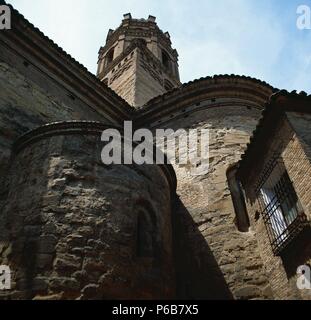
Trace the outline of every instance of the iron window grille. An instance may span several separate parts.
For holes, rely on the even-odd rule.
[[[269,238],[272,248],[272,250],[275,255],[279,255],[288,244],[304,229],[307,224],[307,219],[289,176],[282,161],[277,159],[273,159],[275,160],[270,162],[262,177],[260,186],[257,190],[258,196],[263,218]]]

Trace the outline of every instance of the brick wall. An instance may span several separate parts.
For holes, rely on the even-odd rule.
[[[283,162],[291,180],[298,197],[309,220],[310,220],[310,175],[311,171],[310,160],[306,155],[304,147],[293,128],[303,130],[304,126],[300,127],[298,122],[295,122],[295,117],[290,117],[294,123],[289,123],[288,118],[284,117],[279,123],[275,123],[275,131],[272,132],[265,152],[258,155],[257,162],[252,164],[252,168],[248,171],[247,180],[243,181],[246,193],[248,212],[250,217],[252,228],[254,229],[259,248],[260,255],[264,263],[264,267],[268,276],[275,299],[299,299],[303,298],[307,299],[311,298],[310,292],[306,291],[298,291],[296,284],[296,271],[298,266],[310,263],[310,254],[311,250],[310,241],[310,235],[308,233],[303,233],[296,239],[282,252],[280,256],[275,256],[272,251],[266,228],[261,214],[261,210],[255,190],[256,185],[263,171],[273,157],[277,154]]]
[[[124,98],[130,105],[135,106],[135,90],[136,76],[135,72],[137,68],[137,49],[135,49],[118,64],[107,73],[103,81],[107,81],[107,85],[111,87],[116,93]]]
[[[150,52],[147,56],[138,46],[132,52],[127,55],[105,75],[104,79],[109,82],[107,84],[119,95],[125,99],[128,103],[134,107],[142,106],[153,98],[166,92],[164,85],[164,75],[158,61],[154,64],[153,57],[150,60]]]
[[[242,102],[237,106],[220,106],[217,99],[214,107],[204,108],[205,101],[200,102],[202,109],[167,121],[160,127],[175,129],[204,128],[210,130],[210,169],[208,173],[202,176],[191,176],[189,165],[174,165],[178,183],[177,191],[178,197],[174,214],[175,261],[177,276],[177,290],[179,297],[185,298],[218,299],[267,299],[272,297],[268,281],[259,252],[254,232],[252,229],[245,233],[239,232],[235,223],[236,217],[228,185],[226,170],[240,159],[240,155],[244,152],[250,136],[255,127],[260,116],[260,109],[247,107],[247,101]]]

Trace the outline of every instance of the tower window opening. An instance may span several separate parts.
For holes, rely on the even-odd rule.
[[[162,63],[164,67],[167,71],[170,71],[170,59],[167,53],[163,50],[162,53]]]
[[[114,48],[113,48],[107,53],[106,58],[106,66],[110,64],[114,59]]]

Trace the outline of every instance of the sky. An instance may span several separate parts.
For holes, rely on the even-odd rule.
[[[117,28],[120,24],[124,14],[130,12],[133,18],[146,18],[150,15],[156,16],[158,25],[162,30],[170,33],[173,46],[179,52],[179,64],[181,79],[183,83],[196,79],[217,74],[233,74],[250,76],[267,82],[275,88],[311,92],[311,30],[301,30],[297,28],[297,9],[299,5],[308,5],[311,9],[311,0],[148,0],[7,0],[34,25],[92,72],[95,74],[99,48],[104,45],[108,30]]]

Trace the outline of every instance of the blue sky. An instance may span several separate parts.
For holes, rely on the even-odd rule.
[[[178,50],[181,80],[187,82],[197,78],[219,74],[235,74],[251,76],[265,81],[278,88],[283,89],[311,92],[311,30],[300,30],[296,27],[297,15],[296,11],[298,6],[302,4],[311,6],[311,0],[170,0],[65,0],[61,1],[49,0],[7,0],[29,20],[92,72],[96,72],[97,55],[99,47],[103,45],[109,28],[115,29],[120,23],[124,13],[131,12],[134,18],[147,18],[149,14],[156,16],[159,27],[164,31],[169,31],[174,47]]]

